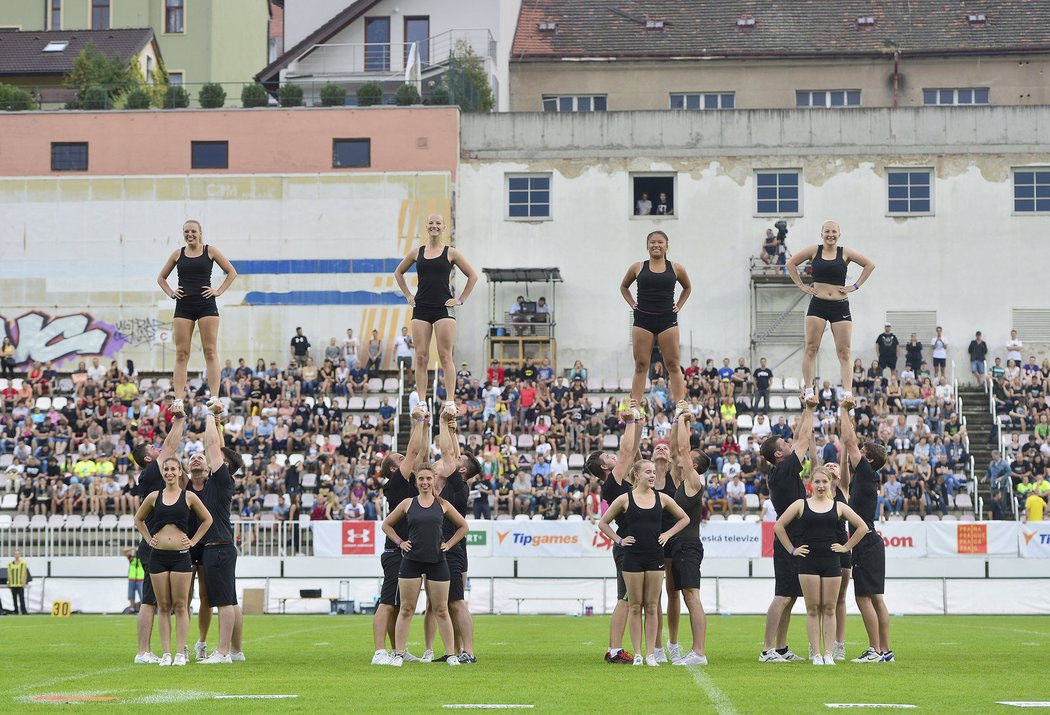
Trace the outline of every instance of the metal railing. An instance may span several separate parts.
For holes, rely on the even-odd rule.
[[[28,558],[51,558],[80,556],[103,557],[123,556],[126,549],[136,549],[141,537],[135,528],[126,524],[83,526],[71,520],[59,525],[53,519],[45,525],[35,523],[25,526],[12,524],[0,527],[0,553],[9,554],[17,550]],[[267,520],[232,520],[235,542],[240,556],[277,556],[312,555],[312,532],[308,515],[294,522]]]

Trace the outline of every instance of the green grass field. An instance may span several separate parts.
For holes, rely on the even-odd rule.
[[[827,703],[889,703],[914,705],[926,712],[1013,712],[996,701],[1050,700],[1040,659],[1050,644],[1050,619],[1043,617],[901,617],[894,620],[893,641],[898,661],[892,664],[844,665],[821,669],[808,664],[758,664],[762,618],[750,616],[711,617],[707,650],[711,664],[705,668],[612,666],[601,660],[608,633],[608,618],[490,616],[477,618],[477,664],[454,669],[442,664],[407,664],[399,669],[368,665],[373,651],[370,616],[265,616],[245,618],[247,662],[224,666],[171,668],[134,664],[134,620],[128,616],[74,616],[65,620],[41,616],[0,620],[0,712],[27,712],[56,707],[56,700],[88,696],[101,700],[63,703],[62,711],[175,713],[288,711],[377,713],[446,711],[445,704],[532,704],[531,713],[662,713],[666,712],[779,713],[828,712]],[[855,657],[866,647],[860,620],[853,618],[848,626],[848,657]],[[790,643],[799,654],[807,652],[803,618],[793,618]],[[287,699],[215,699],[219,695],[290,695]],[[417,618],[410,650],[421,653],[422,619]]]

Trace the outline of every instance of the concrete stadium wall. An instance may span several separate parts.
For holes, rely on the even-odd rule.
[[[1011,309],[1047,306],[1044,278],[1050,247],[1041,237],[1050,229],[1048,216],[1013,214],[1011,168],[1050,164],[1050,110],[1044,107],[677,112],[542,113],[463,116],[457,202],[458,243],[475,266],[559,266],[566,282],[558,287],[557,324],[559,365],[568,366],[578,357],[599,377],[625,377],[630,375],[629,312],[617,289],[629,263],[645,258],[644,239],[655,228],[670,235],[670,257],[687,267],[695,290],[679,320],[685,353],[718,359],[746,354],[749,338],[749,262],[776,216],[756,215],[756,169],[801,169],[801,216],[788,217],[790,250],[815,242],[822,222],[830,217],[842,222],[843,243],[866,254],[878,265],[872,279],[851,299],[855,354],[869,362],[887,310],[934,310],[952,345],[952,355],[965,371],[965,348],[975,330],[982,330],[998,355],[1011,327]],[[886,169],[896,167],[922,167],[934,170],[934,215],[903,218],[886,215]],[[551,174],[551,221],[507,220],[506,174],[519,172]],[[633,217],[632,174],[658,172],[676,177],[676,218]],[[460,325],[460,344],[480,345],[488,305],[466,306]],[[825,340],[818,367],[827,375],[836,371],[831,339]],[[504,310],[522,288],[514,285],[501,294],[499,309]],[[779,374],[798,374],[798,355]],[[1027,345],[1042,356],[1048,346]]]

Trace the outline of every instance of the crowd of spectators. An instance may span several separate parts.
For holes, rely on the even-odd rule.
[[[231,410],[224,429],[227,441],[245,456],[245,470],[238,477],[234,508],[242,519],[380,519],[385,511],[379,470],[401,411],[393,393],[372,394],[372,411],[347,398],[363,396],[377,373],[367,365],[382,357],[382,346],[360,345],[350,330],[342,342],[332,338],[319,354],[323,367],[314,368],[314,353],[299,330],[285,367],[259,359],[253,370],[243,358],[224,363],[220,394]],[[493,362],[477,375],[463,362],[454,380],[461,441],[480,460],[482,471],[471,485],[471,506],[475,519],[522,515],[546,519],[601,517],[599,481],[582,470],[586,455],[598,450],[615,451],[624,428],[617,415],[626,397],[590,375],[580,360],[559,375],[546,358],[512,368]],[[138,507],[131,450],[139,442],[161,443],[170,425],[170,384],[164,379],[139,379],[132,365],[104,367],[95,359],[61,378],[50,365],[31,365],[18,386],[10,381],[0,393],[0,454],[7,455],[6,490],[18,493],[18,511],[29,514],[130,514]],[[967,491],[968,442],[950,382],[928,369],[921,345],[900,368],[883,353],[866,370],[858,359],[854,379],[856,429],[862,437],[882,440],[889,452],[879,506],[880,516],[948,514],[956,494]],[[767,467],[758,455],[762,440],[773,434],[789,439],[797,432],[800,415],[790,408],[770,411],[770,392],[786,394],[764,358],[753,367],[744,359],[694,360],[685,370],[688,408],[697,418],[691,428],[690,447],[708,453],[712,466],[707,478],[707,510],[712,514],[770,518],[765,479]],[[1046,445],[1050,413],[1044,400],[1050,365],[990,368],[999,411],[1029,434],[1026,442],[1013,435],[1008,476],[1020,484],[1035,484],[1050,460]],[[673,406],[662,361],[656,353],[644,402],[645,422],[640,447],[642,457],[651,457],[656,444],[669,438]],[[817,437],[812,462],[839,461],[838,387],[822,380],[814,426]],[[204,394],[187,399],[188,421],[181,456],[203,450]],[[353,387],[353,371],[364,371],[360,389]]]

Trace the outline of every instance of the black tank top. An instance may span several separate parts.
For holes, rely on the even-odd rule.
[[[436,497],[430,507],[423,507],[419,502],[419,497],[414,497],[408,511],[407,518],[409,525],[409,538],[412,546],[411,551],[407,553],[407,557],[415,561],[427,563],[435,563],[441,561],[443,555],[440,549],[442,538],[442,524],[444,517],[441,506]]]
[[[180,255],[176,265],[180,287],[183,291],[184,299],[195,300],[204,300],[201,294],[205,288],[210,286],[214,262],[209,253],[208,246],[205,245],[202,255],[195,257],[187,257],[184,246],[180,251]]]
[[[845,544],[848,540],[846,519],[844,518],[838,520],[838,527],[836,530],[836,541],[841,544]],[[847,500],[840,488],[836,486],[834,500],[837,502],[848,506]]]
[[[456,469],[447,479],[445,487],[441,491],[440,496],[451,504],[459,514],[465,517],[468,511],[469,495],[470,490],[463,479],[461,473]],[[442,538],[446,541],[452,537],[457,530],[456,524],[445,518],[442,523]],[[465,553],[466,549],[466,538],[454,545],[453,550]]]
[[[190,511],[186,499],[186,491],[182,490],[174,504],[170,505],[165,504],[163,500],[164,491],[157,492],[157,497],[154,508],[154,523],[155,533],[166,525],[173,524],[185,534],[189,535],[189,523]]]
[[[674,495],[675,501],[686,513],[690,521],[688,526],[675,537],[684,540],[688,539],[699,540],[700,536],[700,526],[703,514],[703,489],[698,490],[696,494],[691,497],[686,494],[685,487],[685,480],[680,484]]]
[[[653,273],[650,269],[650,261],[645,259],[637,278],[637,308],[640,312],[654,314],[662,314],[672,312],[674,305],[674,295],[677,278],[671,261],[665,261],[666,269],[660,273]]]
[[[837,505],[833,506],[828,512],[816,512],[811,509],[807,500],[803,500],[804,506],[800,524],[797,546],[805,544],[809,546],[809,554],[804,558],[824,558],[837,556],[831,549],[831,545],[835,542],[836,532],[838,526]]]
[[[851,465],[853,476],[851,483],[851,491],[848,504],[865,522],[869,529],[874,530],[874,521],[878,500],[878,490],[881,484],[881,477],[871,466],[867,459],[862,455],[857,465]]]
[[[629,535],[634,537],[635,543],[628,548],[635,554],[658,554],[662,559],[663,549],[658,540],[661,530],[662,514],[663,510],[659,492],[655,492],[656,501],[652,508],[646,509],[639,507],[635,501],[632,490],[627,491],[628,499],[628,506],[626,514],[626,518]]]
[[[445,245],[439,257],[431,259],[425,258],[426,245],[419,247],[416,260],[416,266],[418,282],[415,300],[416,305],[428,307],[443,307],[447,301],[453,297],[450,282],[450,278],[453,266],[448,258],[449,247]]]
[[[665,494],[674,499],[677,490],[673,479],[669,470],[665,475],[664,487],[656,491]],[[666,531],[672,527],[677,523],[677,518],[668,510],[662,510],[661,523],[661,531]]]
[[[845,286],[847,268],[847,264],[843,257],[843,249],[840,245],[836,250],[836,257],[831,260],[823,260],[823,246],[818,246],[816,253],[811,262],[812,270],[812,278],[814,282]]]

